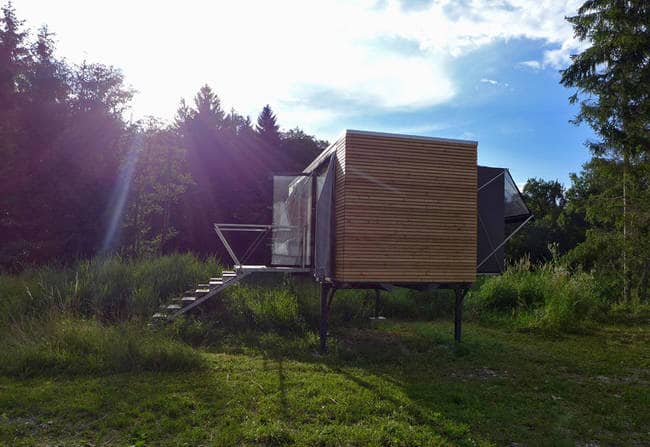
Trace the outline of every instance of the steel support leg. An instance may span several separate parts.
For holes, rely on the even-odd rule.
[[[380,295],[380,291],[379,289],[375,289],[375,302],[374,317],[377,319],[379,316]]]
[[[454,338],[456,343],[461,343],[462,319],[462,310],[464,297],[466,293],[467,289],[462,287],[457,287],[459,288],[455,288],[455,313]]]
[[[322,354],[327,353],[327,338],[328,324],[329,310],[332,298],[335,291],[334,287],[328,284],[322,283],[320,293],[321,304],[320,313],[320,326],[319,330],[320,336],[320,350]]]

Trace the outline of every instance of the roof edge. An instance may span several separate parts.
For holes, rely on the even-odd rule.
[[[472,145],[477,146],[479,141],[472,140],[456,139],[435,137],[416,135],[384,132],[368,131],[352,129],[348,129],[343,133],[347,134],[351,134],[375,136],[379,136],[393,138],[405,138],[439,142],[443,142],[467,145]]]
[[[333,152],[335,147],[339,142],[342,139],[346,137],[348,131],[346,130],[339,134],[337,138],[325,149],[303,170],[303,174],[309,174],[317,168]]]
[[[411,139],[444,143],[449,143],[467,146],[478,147],[478,141],[471,140],[453,139],[414,135],[359,130],[353,129],[346,129],[324,150],[303,170],[303,174],[309,174],[321,165],[327,157],[333,153],[335,147],[341,139],[345,138],[348,134],[357,135],[363,135],[385,137],[399,139]]]

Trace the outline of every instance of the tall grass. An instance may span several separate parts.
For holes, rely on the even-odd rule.
[[[51,364],[54,370],[72,369],[72,359],[79,364],[78,370],[106,369],[115,371],[148,368],[157,354],[150,350],[155,342],[174,351],[167,338],[153,340],[148,332],[137,332],[134,328],[150,318],[161,303],[217,273],[220,267],[212,260],[202,261],[188,253],[155,258],[132,260],[116,257],[84,261],[71,268],[44,267],[15,275],[0,275],[0,334],[6,337],[10,347],[4,370],[16,374],[39,369],[38,364]],[[579,331],[602,318],[607,311],[598,282],[590,273],[569,270],[557,259],[548,264],[533,267],[526,259],[510,267],[503,275],[479,281],[466,300],[468,315],[482,321],[497,321],[502,324],[556,331]],[[308,276],[261,275],[253,276],[197,309],[194,315],[175,324],[165,333],[195,344],[211,343],[236,334],[274,334],[304,337],[315,332],[319,325],[320,307],[318,285]],[[453,294],[446,290],[422,292],[405,289],[396,289],[391,292],[382,292],[377,310],[374,290],[338,290],[330,312],[331,328],[368,325],[376,311],[389,318],[416,319],[450,318],[453,314]],[[90,346],[81,341],[87,334]],[[89,353],[85,361],[81,353]],[[142,337],[142,344],[134,338]]]
[[[203,261],[190,254],[177,254],[163,257],[132,260],[119,257],[97,258],[81,262],[74,267],[66,268],[43,267],[26,271],[19,275],[0,275],[0,325],[36,318],[45,318],[50,314],[62,314],[98,318],[104,321],[123,321],[135,318],[148,318],[162,302],[217,273],[219,267],[213,259]]]
[[[592,274],[580,271],[569,271],[559,260],[533,267],[528,259],[523,259],[507,269],[501,276],[490,277],[469,293],[467,305],[471,315],[483,321],[495,318],[502,322],[504,316],[517,326],[527,328],[535,328],[553,331],[578,331],[586,328],[606,315],[607,308],[597,281]]]
[[[200,368],[204,366],[204,361],[199,353],[188,346],[161,333],[133,323],[123,323],[106,326],[95,320],[56,318],[47,321],[25,321],[13,324],[0,331],[4,344],[0,352],[0,374],[18,377],[28,377],[42,375],[54,375],[101,374],[140,371],[180,371]]]

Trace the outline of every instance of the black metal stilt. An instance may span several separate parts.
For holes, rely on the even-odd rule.
[[[321,283],[320,294],[321,303],[320,314],[320,326],[319,330],[320,340],[320,350],[322,354],[327,353],[327,342],[328,320],[330,303],[335,289],[330,284]]]
[[[462,310],[464,297],[466,293],[467,289],[462,287],[457,287],[459,288],[455,288],[455,313],[454,338],[456,343],[461,343],[462,321]]]
[[[379,317],[379,313],[380,297],[380,291],[379,289],[375,289],[375,302],[374,317],[377,318]]]

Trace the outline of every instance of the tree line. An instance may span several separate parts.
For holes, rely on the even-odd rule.
[[[3,162],[0,169],[0,266],[11,271],[50,261],[67,262],[104,253],[120,253],[136,256],[189,250],[201,254],[223,254],[212,229],[214,222],[271,223],[272,173],[299,172],[328,144],[298,129],[281,132],[272,108],[268,105],[263,108],[256,123],[232,110],[225,112],[217,95],[208,85],[202,86],[190,104],[182,100],[171,125],[149,118],[133,122],[124,119],[135,91],[126,85],[121,71],[113,67],[89,62],[74,65],[56,56],[53,34],[44,26],[33,36],[10,3],[3,7],[0,19],[0,149]]]

